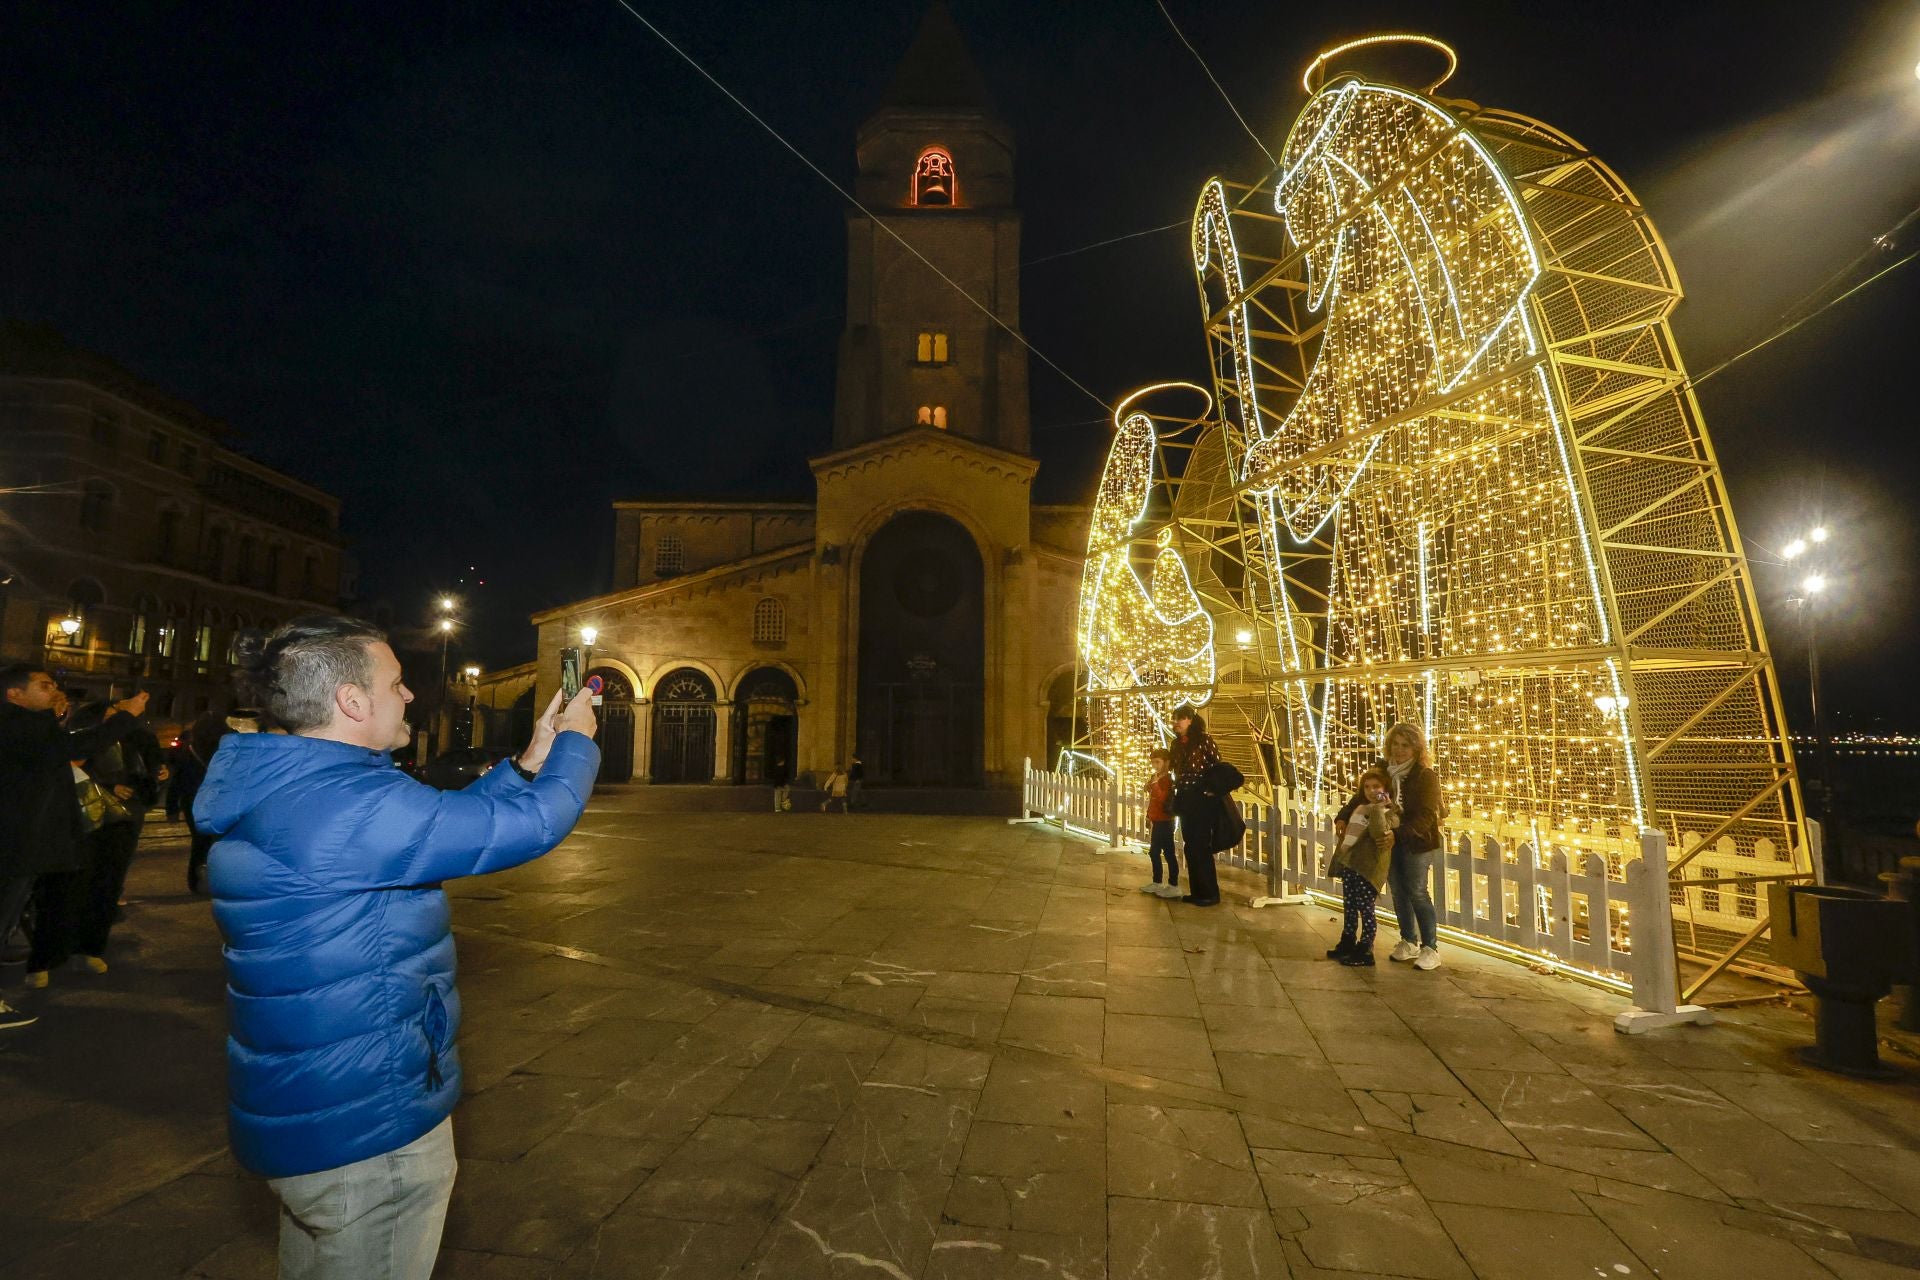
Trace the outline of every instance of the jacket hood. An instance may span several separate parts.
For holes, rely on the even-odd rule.
[[[194,820],[200,828],[218,836],[228,833],[262,802],[283,788],[319,771],[346,766],[393,768],[390,754],[340,742],[292,735],[232,733],[222,738],[193,802]]]

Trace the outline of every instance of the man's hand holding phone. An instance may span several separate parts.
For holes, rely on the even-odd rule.
[[[563,702],[564,690],[557,690],[541,716],[536,720],[530,743],[517,759],[520,769],[536,774],[543,765],[554,740],[560,732],[571,731],[583,733],[591,739],[597,735],[597,719],[593,711],[590,690],[583,689],[569,701]]]

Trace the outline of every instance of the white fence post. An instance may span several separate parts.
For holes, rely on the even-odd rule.
[[[1047,820],[1047,800],[1052,774],[1033,770],[1031,757],[1024,757],[1021,805],[1021,817],[1007,819],[1009,825],[1042,824]]]
[[[1106,799],[1106,806],[1108,813],[1109,847],[1115,849],[1121,848],[1123,826],[1121,780],[1117,766],[1109,778]]]
[[[1300,858],[1307,820],[1295,794],[1287,788],[1275,788],[1273,808],[1269,811],[1268,876],[1268,894],[1252,899],[1250,907],[1305,904],[1310,900],[1305,890],[1307,881],[1305,875],[1291,874]]]
[[[1678,1023],[1712,1024],[1713,1011],[1697,1005],[1679,1005],[1677,964],[1672,929],[1672,917],[1665,834],[1655,829],[1641,832],[1641,858],[1626,867],[1630,911],[1632,976],[1634,1007],[1617,1015],[1614,1024],[1617,1032],[1633,1034]]]

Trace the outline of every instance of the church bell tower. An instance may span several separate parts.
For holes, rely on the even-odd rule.
[[[1013,205],[1013,144],[1006,126],[995,116],[982,80],[945,4],[935,0],[879,109],[858,131],[856,197],[874,216],[849,210],[847,321],[840,345],[834,447],[842,449],[919,427],[935,429],[1019,454],[1029,452],[1027,350],[1013,335],[1019,331],[1019,215]]]

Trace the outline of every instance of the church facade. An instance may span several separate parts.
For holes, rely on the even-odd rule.
[[[1027,350],[1018,339],[1020,214],[1014,204],[1013,147],[943,6],[933,7],[881,108],[859,131],[857,197],[871,214],[848,210],[847,322],[840,345],[832,451],[811,460],[813,503],[617,502],[612,591],[538,614],[537,700],[551,696],[563,646],[576,646],[603,683],[603,781],[764,782],[827,773],[859,757],[873,786],[1017,786],[1024,759],[1045,760],[1060,744],[1071,697],[1073,632],[1087,510],[1032,503]]]

